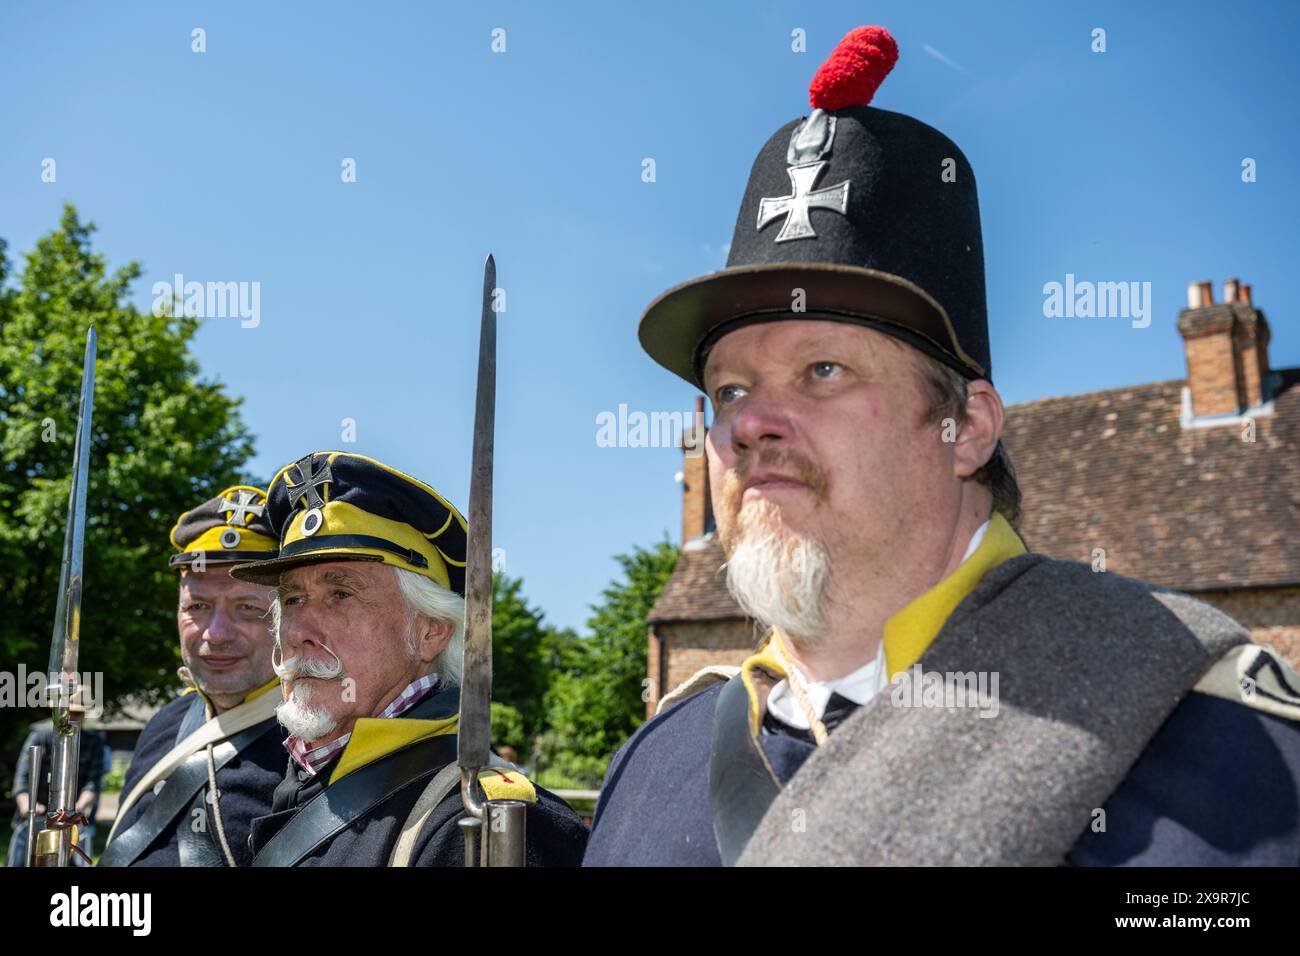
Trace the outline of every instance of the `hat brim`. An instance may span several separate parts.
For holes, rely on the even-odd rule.
[[[383,562],[382,557],[375,555],[348,553],[317,552],[272,559],[241,565],[231,569],[230,575],[239,580],[271,587],[279,586],[281,574],[299,566],[346,561],[362,561]]]
[[[905,278],[869,268],[808,262],[804,264],[763,264],[730,268],[682,283],[656,298],[641,317],[638,334],[643,348],[659,364],[703,391],[703,346],[728,332],[752,323],[794,318],[825,319],[867,325],[902,339],[971,377],[985,377],[985,369],[962,350],[946,311],[929,294]],[[794,312],[795,289],[802,289],[804,309]]]
[[[256,555],[274,554],[276,552],[230,551],[217,552],[208,551],[204,553],[203,562],[205,566],[225,566],[252,563],[260,560]],[[187,551],[171,555],[168,560],[168,567],[174,570],[189,570],[197,560],[196,553]]]

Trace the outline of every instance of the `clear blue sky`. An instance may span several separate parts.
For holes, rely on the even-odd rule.
[[[258,441],[254,469],[264,476],[311,450],[344,447],[377,457],[433,484],[463,508],[467,505],[479,288],[484,254],[495,252],[509,305],[501,320],[495,539],[529,597],[557,624],[578,626],[616,569],[611,555],[680,531],[679,453],[667,448],[598,448],[595,416],[609,409],[690,410],[693,391],[642,355],[635,322],[651,298],[678,281],[721,267],[752,156],[778,126],[807,112],[807,81],[844,32],[863,23],[886,25],[900,42],[900,60],[874,104],[916,116],[948,133],[972,160],[981,193],[995,376],[1008,403],[1184,375],[1175,321],[1189,281],[1240,275],[1271,319],[1273,367],[1300,365],[1299,181],[1295,50],[1300,4],[671,3],[5,3],[0,9],[0,231],[15,258],[55,225],[64,200],[100,226],[95,241],[114,267],[137,258],[147,270],[134,298],[147,310],[153,281],[172,278],[261,282],[261,326],[249,330],[233,319],[211,319],[196,340],[203,371],[246,399],[244,414]],[[1078,279],[1151,281],[1155,316],[1146,330],[1119,319],[1045,319],[1043,283]],[[357,443],[342,446],[340,420],[357,420]],[[356,158],[358,183],[340,182],[342,158]],[[1092,28],[1107,30],[1107,53],[1090,52]],[[790,52],[792,29],[806,29],[808,53]],[[1240,161],[1257,159],[1258,182],[1241,182]],[[192,28],[206,29],[207,53],[191,53]],[[40,182],[43,158],[57,160],[57,183]],[[642,158],[656,159],[657,183],[641,181]],[[489,50],[494,27],[506,29],[506,53]]]

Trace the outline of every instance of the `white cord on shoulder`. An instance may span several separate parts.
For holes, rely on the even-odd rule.
[[[825,743],[829,735],[823,721],[818,718],[809,698],[802,678],[793,661],[793,657],[784,644],[784,637],[773,627],[773,642],[777,655],[786,671],[786,679],[810,726],[815,743],[819,747]]]
[[[231,867],[237,867],[226,837],[219,806],[219,790],[217,786],[213,744],[209,743],[206,748],[207,763],[209,784],[209,796],[219,844],[225,858],[226,864]],[[205,718],[209,720],[214,716],[211,705],[205,697]]]

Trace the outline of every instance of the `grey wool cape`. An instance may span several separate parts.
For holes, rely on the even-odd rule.
[[[1085,832],[1100,839],[1108,825],[1101,810],[1169,717],[1190,696],[1203,696],[1227,707],[1263,710],[1272,726],[1287,794],[1260,795],[1275,807],[1292,805],[1300,764],[1300,710],[1294,672],[1225,614],[1185,594],[1032,553],[1019,555],[992,569],[951,615],[917,664],[925,674],[998,673],[998,714],[983,718],[975,707],[902,706],[894,687],[886,688],[846,720],[799,768],[764,815],[738,862],[742,865],[1058,865]],[[1206,746],[1232,746],[1231,741],[1215,740]]]

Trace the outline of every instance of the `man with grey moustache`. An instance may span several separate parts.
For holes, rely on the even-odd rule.
[[[283,685],[277,716],[290,733],[284,744],[291,759],[268,814],[253,821],[250,843],[256,866],[463,866],[464,838],[457,821],[464,815],[456,766],[459,688],[463,649],[466,524],[459,512],[430,486],[363,455],[320,451],[283,468],[268,488],[268,513],[281,541],[280,557],[235,569],[234,577],[278,588],[271,614],[276,636],[275,670]],[[532,784],[517,768],[498,759],[479,775],[486,798],[525,801],[528,865],[578,865],[587,835],[580,818],[556,796]]]
[[[710,396],[714,415],[705,448],[728,586],[742,609],[768,627],[754,653],[738,668],[708,668],[662,699],[659,712],[613,758],[597,808],[584,865],[1011,865],[1295,864],[1300,858],[1300,677],[1226,615],[1186,595],[1030,552],[1015,529],[1021,498],[1001,436],[1005,411],[992,379],[977,195],[971,166],[951,139],[911,117],[866,105],[898,56],[892,36],[877,26],[853,30],[812,79],[810,114],[779,129],[756,159],[739,213],[727,268],[671,289],[649,306],[640,324],[640,342],[654,360]],[[885,689],[916,666],[922,675],[998,675],[998,708],[916,702]]]

